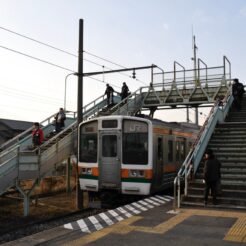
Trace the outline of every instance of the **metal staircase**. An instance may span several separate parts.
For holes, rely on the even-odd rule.
[[[219,205],[216,205],[217,208],[225,208],[246,209],[246,136],[246,97],[244,97],[242,105],[243,105],[242,111],[236,111],[232,106],[224,122],[217,124],[207,146],[213,150],[215,155],[221,163],[221,186],[222,192],[218,197]],[[201,162],[197,169],[194,180],[189,181],[189,185],[181,203],[182,206],[192,205],[193,206],[203,206],[204,202],[204,190],[205,186],[202,181],[203,179],[203,170],[204,164],[201,160]]]
[[[67,112],[64,130],[58,134],[54,135],[55,126],[52,124],[55,114],[49,117],[40,123],[46,140],[39,148],[31,151],[27,149],[32,143],[31,132],[33,128],[30,128],[25,131],[1,146],[0,159],[0,194],[5,192],[10,187],[17,185],[20,180],[27,179],[40,179],[57,165],[67,158],[73,153],[76,153],[77,149],[77,133],[76,112]],[[106,97],[103,95],[84,107],[84,115],[83,113],[84,120],[97,115],[106,105]],[[119,101],[119,96],[116,95],[114,100]]]

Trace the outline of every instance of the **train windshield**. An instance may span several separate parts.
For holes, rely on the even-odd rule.
[[[124,120],[123,123],[123,163],[126,164],[148,164],[148,127],[147,123],[139,121],[133,120]]]
[[[82,125],[80,131],[80,152],[79,161],[82,162],[94,163],[97,162],[97,152],[98,138],[97,131],[98,133],[97,121],[93,121],[95,122],[92,122]]]

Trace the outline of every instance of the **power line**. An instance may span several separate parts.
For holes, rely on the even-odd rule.
[[[6,28],[0,26],[0,30],[1,29],[14,34],[22,37],[35,42],[43,45],[48,47],[59,51],[75,57],[79,57],[78,56],[62,49],[58,48],[43,42],[37,40],[22,34],[16,32]]]
[[[53,49],[59,51],[77,58],[78,56],[72,53],[65,50],[61,49],[49,44],[45,43],[33,38],[27,36],[11,30],[0,26],[0,29],[11,33],[27,39],[37,43]],[[97,58],[105,61],[120,67],[125,68],[127,68],[123,66],[114,62],[91,53],[86,51],[83,51],[86,53]],[[89,60],[88,59],[84,59],[85,61],[93,64],[99,66],[103,67],[103,65],[97,63]],[[58,65],[47,62],[38,58],[36,58],[40,61],[48,63],[51,65],[54,65],[64,69],[63,67],[62,67]],[[138,79],[135,80],[145,85],[147,85],[146,83]],[[123,73],[119,73],[119,74],[132,78],[132,76],[127,75]],[[114,69],[104,66],[106,68],[110,70],[112,70]],[[72,70],[64,68],[66,69],[66,70],[74,72]],[[28,56],[34,59],[34,58],[29,55],[26,56]],[[23,55],[25,55],[21,53],[21,52],[19,53]],[[12,51],[14,50],[9,49]]]
[[[44,60],[30,55],[24,53],[10,48],[3,46],[0,45],[0,48],[2,48],[15,53],[22,55],[35,60],[51,65],[62,69],[73,73],[77,73],[75,71],[61,66],[50,62]],[[96,80],[103,83],[108,83],[101,80],[90,77],[87,77],[95,80]],[[110,84],[115,86],[117,87],[119,87],[113,84]]]
[[[76,72],[72,70],[61,66],[47,61],[33,56],[29,55],[13,49],[0,45],[0,48],[2,48],[15,53],[28,57],[32,59],[37,60],[44,63],[60,68],[67,71],[75,73]]]
[[[86,51],[83,51],[86,53],[97,58],[105,61],[115,65],[123,68],[128,68],[126,67],[111,61],[107,59],[103,58],[99,56]]]

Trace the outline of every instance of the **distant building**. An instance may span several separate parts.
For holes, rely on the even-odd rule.
[[[20,121],[16,120],[0,119],[0,145],[11,139],[17,135],[31,127],[32,127],[33,123],[33,122]]]

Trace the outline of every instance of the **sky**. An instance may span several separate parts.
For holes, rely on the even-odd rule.
[[[84,72],[99,71],[127,67],[148,66],[154,63],[166,71],[173,71],[173,62],[177,61],[187,69],[191,69],[193,65],[192,35],[196,35],[196,43],[198,47],[197,55],[210,67],[223,65],[223,55],[227,56],[232,66],[232,77],[238,77],[243,83],[246,78],[245,62],[246,54],[246,31],[245,27],[246,19],[246,1],[241,0],[106,0],[0,0],[0,118],[39,122],[47,118],[64,106],[65,77],[69,74],[78,70],[78,55],[79,18],[84,20]],[[150,71],[137,71],[137,80],[130,78],[131,72],[116,74],[108,74],[97,76],[95,80],[88,78],[84,79],[84,106],[103,94],[105,90],[105,83],[111,83],[115,90],[119,91],[124,80],[132,92],[145,85],[150,84]],[[67,77],[66,95],[66,110],[76,111],[77,97],[77,77],[72,75]],[[186,110],[158,111],[157,116],[167,121],[186,121]],[[209,110],[201,110],[199,122],[203,122]],[[36,40],[62,50],[60,51],[25,38],[23,36]],[[194,112],[190,110],[190,119],[194,120]]]

